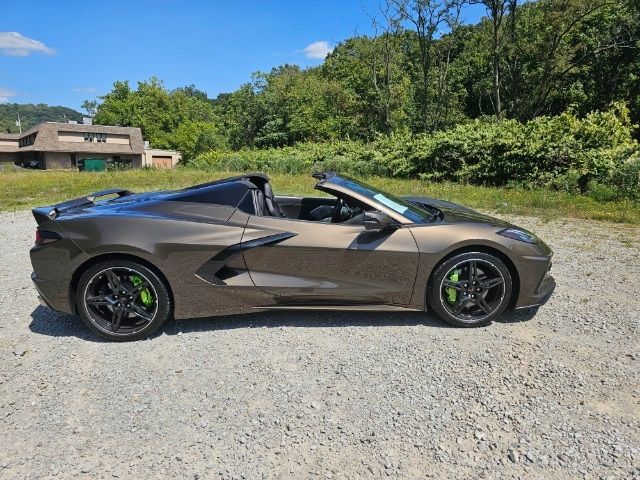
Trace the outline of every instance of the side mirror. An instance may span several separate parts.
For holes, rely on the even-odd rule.
[[[399,223],[385,213],[378,211],[370,211],[364,213],[364,218],[363,223],[365,230],[370,231],[388,231],[397,229],[401,226]]]

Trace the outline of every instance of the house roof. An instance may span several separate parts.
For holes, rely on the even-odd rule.
[[[20,135],[18,134],[0,133],[0,153],[13,153],[19,151],[18,146],[18,142]]]
[[[180,155],[180,152],[175,150],[164,149],[154,148],[145,148],[145,154],[165,154]]]
[[[45,122],[38,125],[20,134],[0,134],[0,152],[12,152],[33,151],[56,152],[92,153],[133,154],[142,154],[144,150],[144,143],[140,128],[134,127],[126,127]],[[107,133],[107,142],[71,142],[59,140],[59,132]],[[28,136],[36,132],[34,144],[22,147],[15,145],[2,145],[2,140],[18,140]],[[108,134],[115,135],[127,135],[129,139],[129,144],[108,143]]]

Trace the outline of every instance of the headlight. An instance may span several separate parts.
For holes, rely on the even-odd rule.
[[[532,244],[538,243],[538,238],[533,234],[527,231],[522,229],[512,228],[508,228],[501,231],[497,232],[499,235],[516,240]]]

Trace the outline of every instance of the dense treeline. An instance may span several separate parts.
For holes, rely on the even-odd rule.
[[[431,134],[394,133],[380,136],[371,142],[340,140],[319,143],[309,142],[279,148],[230,150],[213,150],[202,154],[190,162],[193,167],[223,171],[267,171],[277,173],[298,173],[331,170],[353,175],[417,178],[434,181],[453,181],[459,183],[531,188],[543,187],[573,193],[587,193],[600,200],[629,199],[640,200],[640,150],[636,141],[631,138],[631,128],[628,109],[619,104],[607,111],[587,114],[584,118],[577,118],[571,111],[552,117],[542,116],[524,123],[513,120],[498,122],[479,119]]]
[[[62,122],[72,120],[78,121],[82,119],[82,114],[70,108],[59,106],[51,106],[44,104],[22,104],[10,103],[8,104],[0,104],[0,132],[5,133],[19,133],[19,127],[15,124],[19,116],[23,131],[24,131],[40,123],[48,121],[55,121]]]
[[[211,99],[193,86],[168,91],[156,77],[133,88],[126,82],[118,82],[99,104],[86,103],[89,109],[95,109],[97,123],[140,126],[153,145],[180,149],[186,161],[202,165],[231,157],[228,152],[293,147],[285,153],[269,150],[277,158],[308,151],[301,143],[314,142],[313,148],[333,152],[335,144],[370,152],[371,165],[357,155],[359,166],[391,175],[464,180],[474,183],[545,182],[553,184],[556,177],[572,174],[582,192],[591,181],[610,182],[614,171],[638,163],[635,125],[640,122],[640,5],[639,0],[542,0],[526,3],[521,0],[386,0],[373,20],[374,36],[356,36],[339,43],[320,67],[305,69],[287,64],[255,75],[237,90]],[[554,140],[555,129],[573,121],[587,128],[593,121],[618,123],[593,126],[611,134],[613,128],[625,138],[613,156],[609,145],[593,147],[589,135],[564,135],[560,144]],[[447,138],[447,148],[433,148],[426,163],[401,148],[397,153],[403,166],[379,150],[387,142],[419,148],[438,144]],[[466,1],[485,5],[488,16],[476,25],[462,25],[459,18]],[[491,167],[477,155],[493,158]],[[555,144],[542,155],[546,143]],[[595,164],[609,164],[605,170]]]

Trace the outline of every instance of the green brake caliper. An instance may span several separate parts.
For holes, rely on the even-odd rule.
[[[450,304],[455,304],[457,297],[457,291],[453,288],[447,288],[446,291],[447,295],[447,299]],[[448,279],[452,281],[453,282],[458,282],[459,278],[460,270],[456,268],[451,274]]]
[[[139,295],[142,302],[146,307],[150,307],[153,303],[153,298],[147,287],[146,289],[142,290]],[[142,278],[137,275],[132,275],[132,282],[134,286],[138,285],[142,282]]]

